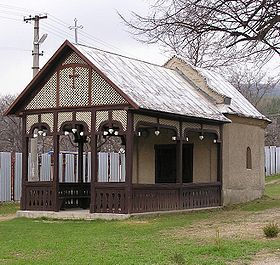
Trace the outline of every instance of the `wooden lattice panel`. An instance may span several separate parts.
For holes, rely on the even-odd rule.
[[[76,67],[74,68],[70,67],[66,68],[60,70],[59,79],[59,103],[60,107],[86,106],[89,102],[88,90],[89,84],[89,69],[85,67]]]
[[[57,73],[54,73],[50,79],[47,82],[29,103],[26,107],[27,111],[29,109],[39,109],[52,108],[56,107],[56,89],[57,77]]]
[[[137,114],[135,114],[134,117],[134,130],[136,130],[137,124],[140,122],[152,123],[156,124],[157,122],[157,118],[155,117],[148,116]]]
[[[29,133],[32,126],[36,123],[38,123],[38,115],[27,115],[26,120],[26,133]]]
[[[176,128],[179,133],[180,130],[180,125],[179,121],[173,120],[163,119],[159,119],[159,121],[160,125],[164,125]]]
[[[127,111],[121,110],[114,110],[116,111],[112,111],[112,119],[118,121],[122,124],[124,132],[127,128]]]
[[[213,125],[203,125],[203,129],[208,130],[215,131],[219,133],[220,133],[220,129],[219,126]]]
[[[201,129],[201,125],[197,123],[193,123],[183,122],[182,127],[183,134],[185,130],[193,130],[191,129],[197,130]]]
[[[94,71],[93,70],[92,77],[92,104],[95,105],[108,105],[123,104],[127,104],[127,102],[113,87],[102,78],[99,74]]]
[[[83,64],[87,65],[86,64],[76,53],[71,53],[62,64],[62,65],[73,64]]]
[[[106,121],[110,118],[109,117],[108,111],[97,111],[96,114],[96,131],[98,131],[99,127],[100,126],[102,122]]]
[[[53,114],[51,113],[45,113],[41,115],[41,122],[44,123],[48,124],[50,128],[51,132],[53,132],[54,128],[53,129],[54,125],[54,121]]]
[[[89,130],[91,130],[91,112],[77,112],[76,115],[76,120],[79,121],[84,121],[88,126]]]
[[[60,112],[62,113],[58,113],[58,128],[57,128],[59,131],[62,124],[63,123],[67,121],[71,121],[70,122],[74,119],[73,118],[72,112]]]

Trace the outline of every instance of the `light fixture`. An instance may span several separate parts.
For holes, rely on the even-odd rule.
[[[77,129],[76,128],[72,128],[72,132],[75,133],[77,132]]]
[[[43,132],[42,136],[43,134],[43,137],[45,137],[47,136],[47,132]]]
[[[216,144],[217,142],[216,138],[215,140],[214,138],[213,143]]]
[[[140,132],[142,131],[138,131],[137,134],[138,137],[140,137],[142,133]]]
[[[120,132],[116,131],[114,133],[115,136],[119,135],[119,133]]]
[[[35,132],[33,135],[34,138],[37,138],[38,136],[37,132],[36,134]]]
[[[177,139],[177,137],[176,136],[172,136],[172,141],[176,141]]]
[[[108,131],[104,131],[103,134],[105,136],[109,134]]]
[[[124,148],[120,148],[119,151],[120,153],[124,154],[125,153],[125,149]]]
[[[42,135],[43,133],[42,129],[41,131],[40,129],[38,132],[38,135]]]
[[[154,132],[157,137],[160,133],[161,132],[157,129],[158,130],[154,130],[156,131]]]
[[[84,136],[84,132],[82,132],[84,131],[80,132],[80,136]]]
[[[113,128],[109,128],[109,130],[108,130],[111,135],[114,131],[114,129]]]
[[[204,139],[204,136],[203,135],[199,135],[199,139],[202,140]]]
[[[187,143],[189,140],[189,138],[187,136],[186,139]]]
[[[70,134],[70,132],[68,131],[64,131],[64,135],[66,135],[66,136]]]

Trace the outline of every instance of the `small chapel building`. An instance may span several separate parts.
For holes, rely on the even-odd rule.
[[[213,207],[252,200],[262,196],[264,189],[264,132],[269,120],[255,109],[235,88],[218,74],[211,71],[195,67],[177,57],[173,57],[163,66],[150,63],[94,48],[65,41],[57,51],[14,102],[7,111],[6,115],[16,115],[22,119],[23,150],[21,210],[59,211],[71,208],[83,208],[92,213],[135,213],[180,210],[196,208]]]

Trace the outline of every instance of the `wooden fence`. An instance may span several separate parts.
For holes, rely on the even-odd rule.
[[[280,147],[272,146],[266,146],[265,149],[265,175],[268,176],[280,173]]]

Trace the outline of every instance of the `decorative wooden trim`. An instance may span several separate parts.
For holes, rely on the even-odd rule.
[[[89,74],[88,87],[88,98],[89,102],[88,100],[88,105],[91,106],[92,104],[92,84],[93,86],[92,79],[92,69],[90,66],[89,70]]]
[[[51,113],[55,111],[64,112],[75,111],[79,112],[84,111],[89,111],[93,109],[98,110],[124,110],[128,109],[128,105],[126,104],[116,104],[112,105],[102,105],[86,106],[68,107],[63,107],[51,108],[26,110],[23,112],[29,115],[33,114],[46,113]]]

